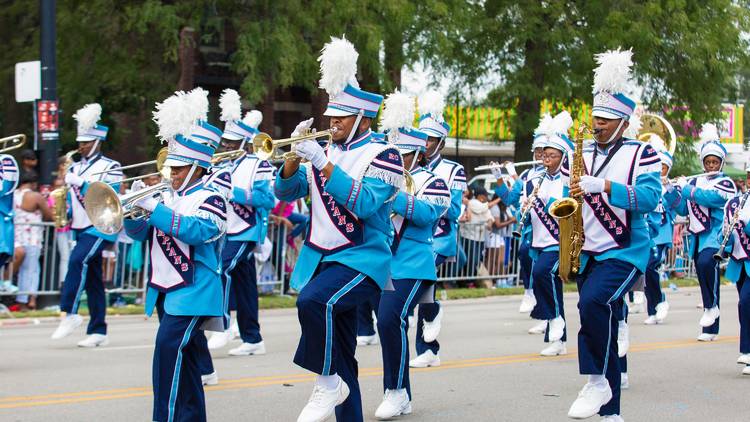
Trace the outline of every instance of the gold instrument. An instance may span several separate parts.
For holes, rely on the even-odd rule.
[[[246,151],[243,149],[238,149],[216,153],[212,156],[211,163],[213,165],[217,165],[225,161],[229,160],[233,161],[238,159],[245,155]]]
[[[732,232],[741,218],[739,218],[741,211],[744,207],[750,193],[750,191],[746,191],[739,199],[737,208],[735,209],[729,224],[725,226],[722,233],[723,237],[717,252],[713,256],[714,259],[719,262],[724,261],[725,257],[725,249],[732,236]]]
[[[316,132],[308,132],[299,136],[282,139],[274,140],[267,134],[262,132],[256,135],[253,139],[254,154],[263,160],[275,161],[276,160],[284,160],[297,158],[297,155],[292,151],[284,152],[279,149],[288,146],[293,146],[305,140],[315,140],[321,138],[326,138],[326,142],[330,145],[332,142],[332,137],[336,130],[334,128]]]
[[[642,125],[637,137],[639,141],[649,142],[652,136],[655,135],[659,137],[664,143],[664,145],[670,154],[674,154],[676,147],[677,139],[675,131],[669,122],[662,117],[654,114],[645,114],[641,116],[641,123]]]
[[[0,138],[0,144],[2,144],[2,148],[0,148],[0,154],[15,150],[20,148],[24,146],[27,138],[25,134],[16,134],[8,137]]]
[[[575,198],[569,197],[558,199],[550,205],[549,214],[557,221],[559,228],[559,276],[565,282],[570,281],[578,272],[580,268],[580,256],[585,240],[582,215],[583,203],[583,197],[579,196]],[[586,135],[592,133],[586,123],[581,123],[576,133],[575,146],[570,173],[570,186],[577,185],[585,170],[583,159],[583,142]]]
[[[67,226],[69,222],[67,215],[67,197],[69,189],[67,185],[63,184],[64,185],[50,192],[50,196],[54,202],[53,214],[54,218],[54,224],[56,228],[61,228]],[[67,152],[65,155],[65,160],[63,166],[63,170],[60,176],[64,178],[74,163],[73,156],[78,153],[78,149]]]
[[[105,234],[116,234],[122,229],[124,219],[129,218],[137,219],[147,217],[149,213],[135,205],[141,199],[163,193],[171,189],[171,184],[168,180],[137,191],[119,196],[109,184],[101,182],[94,182],[89,185],[84,201],[85,210],[94,227]]]
[[[91,176],[95,176],[124,170],[142,167],[150,165],[155,165],[157,169],[157,172],[126,178],[113,183],[119,183],[133,181],[155,176],[169,177],[169,170],[163,165],[166,161],[168,153],[168,147],[163,147],[158,152],[155,160],[146,161],[129,165],[117,167],[103,171],[91,173]]]
[[[700,177],[707,177],[716,175],[722,172],[718,171],[712,171],[710,172],[701,173],[687,176],[685,176],[685,180],[689,180]],[[678,177],[667,180],[671,183],[675,183],[681,178]]]
[[[479,166],[474,168],[474,171],[484,171],[491,170],[494,168],[505,168],[507,164],[490,164],[486,165]],[[535,165],[542,164],[542,161],[538,160],[528,161],[515,163],[511,163],[516,167],[520,167],[530,165]]]
[[[528,197],[520,214],[518,228],[512,232],[512,236],[520,239],[524,230],[528,214],[532,207],[545,176],[546,172],[539,177],[539,180],[535,186],[532,192]]]

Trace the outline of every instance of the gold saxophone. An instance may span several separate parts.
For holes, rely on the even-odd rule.
[[[559,276],[565,282],[570,281],[578,272],[580,268],[580,256],[585,238],[582,214],[583,197],[579,196],[575,198],[569,197],[558,199],[550,205],[549,214],[556,219],[559,227]],[[577,185],[580,179],[584,174],[583,151],[583,142],[585,135],[592,133],[585,123],[581,123],[578,128],[575,139],[575,146],[570,173],[570,186]]]
[[[62,186],[53,190],[50,194],[54,202],[53,214],[54,216],[54,224],[56,228],[61,228],[67,226],[69,223],[67,215],[67,198],[69,187],[65,184]],[[78,150],[73,150],[65,154],[65,161],[63,165],[64,169],[61,175],[63,179],[71,167],[74,163],[72,156],[78,152]]]

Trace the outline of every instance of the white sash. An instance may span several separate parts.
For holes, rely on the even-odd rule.
[[[92,174],[111,169],[115,167],[119,167],[119,163],[99,157],[93,161],[84,166],[81,161],[75,163],[72,167],[72,171],[83,178],[87,182],[120,180],[120,175],[116,178],[113,177],[104,173],[97,175]],[[72,216],[71,228],[76,229],[85,229],[91,226],[92,224],[86,213],[83,202],[84,198],[80,188],[73,186],[70,189]]]
[[[689,226],[688,227],[688,231],[693,234],[700,234],[711,228],[711,209],[706,207],[689,200],[687,202]],[[697,188],[706,190],[715,189],[715,185],[724,179],[718,177],[710,180],[707,177],[703,176],[692,180],[690,184]]]
[[[561,176],[556,179],[549,179],[545,175],[532,208],[530,211],[530,215],[533,233],[532,243],[532,247],[541,249],[559,244],[559,228],[556,220],[544,209],[550,198],[562,198],[563,192],[563,182]]]

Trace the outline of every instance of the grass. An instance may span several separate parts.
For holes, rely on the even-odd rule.
[[[495,296],[518,295],[523,293],[523,287],[513,287],[511,288],[457,288],[445,290],[448,300],[485,298]],[[259,309],[278,309],[295,307],[296,296],[260,296],[259,301]],[[144,311],[144,306],[131,304],[124,307],[108,308],[107,312],[108,316],[127,315],[142,315]],[[13,318],[32,318],[55,317],[61,314],[56,311],[42,310],[18,312],[13,313]],[[679,287],[698,286],[697,280],[689,278],[670,279],[668,284],[673,283]],[[564,292],[573,292],[577,291],[575,283],[568,283],[564,285]],[[83,306],[80,311],[80,315],[88,315],[88,309]],[[437,293],[437,298],[442,298],[442,288]],[[9,319],[9,315],[3,314],[0,319]],[[729,281],[722,278],[724,285]]]

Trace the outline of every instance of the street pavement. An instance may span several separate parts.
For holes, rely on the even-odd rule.
[[[520,296],[513,296],[445,302],[443,328],[440,336],[442,367],[412,370],[413,413],[402,421],[565,421],[568,408],[586,379],[578,374],[575,334],[579,328],[575,293],[564,296],[571,340],[568,345],[569,355],[544,359],[537,354],[543,347],[541,336],[526,334],[532,323],[528,316],[517,312]],[[96,349],[78,349],[75,345],[84,335],[83,329],[58,343],[48,339],[57,323],[17,324],[0,328],[0,421],[151,421],[151,357],[157,321],[129,316],[109,319],[110,346]],[[750,420],[750,412],[747,408],[750,376],[742,376],[738,358],[737,293],[733,286],[722,287],[722,323],[720,339],[711,343],[698,343],[700,310],[695,307],[701,298],[697,287],[666,292],[672,308],[666,323],[656,326],[643,326],[644,314],[630,315],[631,349],[629,356],[630,389],[623,392],[623,417],[628,421],[696,421],[729,422]],[[291,363],[299,334],[296,312],[290,309],[261,311],[261,326],[268,354],[263,356],[227,357],[226,349],[213,352],[214,362],[221,379],[219,385],[207,388],[208,421],[294,421],[311,392],[313,376]],[[380,346],[358,347],[365,420],[374,420],[373,413],[382,398],[382,380]],[[414,328],[410,330],[410,347],[413,353]]]

